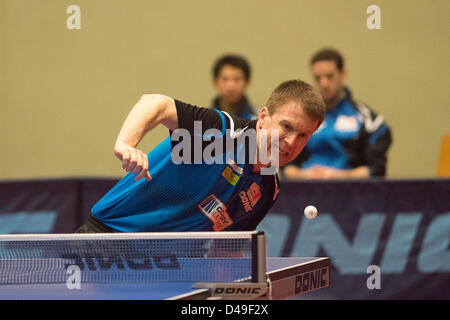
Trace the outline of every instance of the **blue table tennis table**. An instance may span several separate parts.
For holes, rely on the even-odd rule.
[[[258,231],[247,232],[141,233],[106,234],[12,235],[0,235],[0,299],[6,300],[189,300],[212,299],[283,299],[330,286],[330,257],[296,258],[267,258],[265,233]]]
[[[69,290],[65,283],[16,284],[0,285],[0,300],[54,300],[172,300],[194,300],[211,298],[211,289],[193,289],[194,282],[176,281],[178,282],[136,283],[132,284],[128,283],[82,283],[79,289],[73,289]],[[329,286],[330,282],[330,258],[266,258],[266,274],[269,291],[258,299],[284,299]]]

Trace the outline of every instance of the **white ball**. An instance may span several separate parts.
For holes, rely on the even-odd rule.
[[[304,215],[309,219],[314,219],[317,215],[318,211],[315,206],[309,205],[304,210]]]

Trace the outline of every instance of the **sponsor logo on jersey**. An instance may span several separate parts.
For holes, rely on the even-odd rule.
[[[256,203],[257,203],[261,196],[261,192],[260,188],[258,184],[254,182],[250,187],[247,192],[247,195],[249,199],[252,206],[254,207]]]
[[[254,182],[249,188],[247,192],[241,191],[239,194],[242,203],[246,212],[248,212],[252,210],[261,197],[261,193],[260,188],[258,184]]]
[[[359,123],[357,118],[353,116],[349,116],[341,115],[337,118],[335,125],[335,129],[338,131],[343,131],[348,132],[357,131],[359,127]]]
[[[235,174],[231,168],[232,167],[226,166],[222,173],[222,176],[232,185],[236,185],[240,177],[239,175]]]
[[[233,139],[235,139],[242,135],[242,133],[249,127],[247,126],[243,128],[235,131],[231,131],[230,133],[230,137]]]
[[[242,203],[246,212],[248,212],[252,210],[252,207],[248,198],[246,194],[246,192],[242,191],[239,194]]]
[[[220,231],[224,229],[233,224],[232,219],[228,215],[226,206],[213,194],[206,198],[200,203],[198,205],[199,209],[213,222],[213,231]]]

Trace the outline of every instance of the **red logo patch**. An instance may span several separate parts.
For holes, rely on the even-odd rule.
[[[220,231],[233,224],[233,222],[227,213],[227,209],[225,205],[213,194],[205,198],[200,204],[199,202],[198,207],[213,223],[213,231]]]
[[[261,193],[260,188],[258,184],[254,182],[250,187],[248,191],[247,190],[247,195],[249,199],[252,206],[253,208],[255,205],[259,200],[261,196]]]

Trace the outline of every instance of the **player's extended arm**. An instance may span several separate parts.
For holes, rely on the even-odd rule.
[[[151,130],[159,124],[162,124],[171,130],[175,130],[178,125],[177,114],[175,102],[172,98],[163,95],[151,94],[145,94],[141,98],[129,113],[120,131],[114,147],[114,154],[121,160],[123,169],[131,173],[137,174],[135,181],[139,180],[144,177],[148,180],[152,180],[148,170],[148,160],[147,155],[135,148],[147,132]]]

